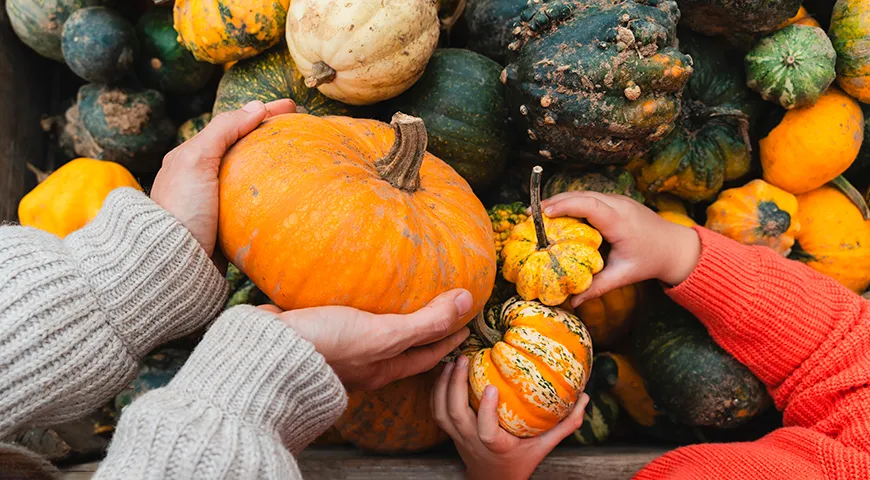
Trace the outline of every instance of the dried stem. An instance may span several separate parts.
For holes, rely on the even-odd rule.
[[[830,182],[843,193],[850,200],[854,203],[861,213],[865,221],[870,219],[870,210],[865,200],[858,190],[844,177],[840,175]]]
[[[420,172],[429,139],[422,119],[398,112],[393,117],[391,123],[395,131],[395,140],[386,156],[375,163],[376,168],[381,177],[395,187],[408,192],[416,191],[420,185]]]
[[[309,88],[315,88],[323,84],[332,82],[336,77],[336,71],[324,62],[321,61],[316,63],[312,67],[312,74],[305,78],[305,85]]]
[[[538,250],[544,250],[550,246],[546,233],[541,208],[541,186],[543,169],[539,166],[535,166],[532,171],[530,186],[532,214],[536,232]]]

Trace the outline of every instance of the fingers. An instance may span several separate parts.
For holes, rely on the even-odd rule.
[[[468,373],[469,359],[465,356],[460,356],[457,360],[449,381],[449,387],[447,399],[448,416],[458,432],[464,437],[471,438],[477,436],[476,425],[477,423],[474,412],[469,405],[468,388]]]
[[[440,427],[448,433],[452,438],[457,439],[459,434],[449,417],[447,401],[449,386],[449,382],[456,364],[452,362],[447,364],[435,384],[430,401],[430,405],[433,416]]]
[[[454,289],[438,296],[421,309],[409,315],[390,315],[388,320],[392,326],[387,329],[390,333],[390,343],[399,351],[403,351],[410,347],[424,345],[443,339],[456,330],[461,318],[470,311],[473,305],[472,295],[465,289]]]
[[[586,218],[592,226],[599,230],[606,239],[614,224],[617,214],[612,205],[616,200],[595,192],[568,192],[553,197],[542,203],[544,213],[550,217],[569,216],[579,218]]]
[[[478,428],[478,435],[481,442],[488,448],[493,451],[498,451],[498,440],[504,432],[500,426],[497,410],[498,404],[498,389],[492,385],[488,385],[485,389],[477,412]]]
[[[378,388],[383,385],[431,370],[446,356],[460,345],[468,337],[470,330],[464,326],[461,330],[437,342],[421,347],[412,348],[394,357],[381,361],[377,370],[384,373],[374,380],[376,384],[371,388]]]
[[[269,304],[265,304],[257,307],[258,308],[262,310],[266,311],[270,313],[279,314],[283,313],[283,311],[278,307],[274,305]]]
[[[583,393],[578,399],[572,412],[556,426],[535,439],[536,446],[546,451],[549,451],[556,447],[561,441],[578,429],[582,425],[585,409],[590,399],[588,395]]]
[[[570,300],[571,305],[575,308],[584,302],[601,296],[611,291],[629,284],[634,283],[632,268],[626,263],[615,263],[605,267],[602,271],[593,276],[593,281],[589,288],[586,292],[573,296]]]
[[[267,118],[283,114],[292,113],[296,113],[298,110],[297,106],[293,100],[289,99],[281,99],[264,104],[267,111]]]

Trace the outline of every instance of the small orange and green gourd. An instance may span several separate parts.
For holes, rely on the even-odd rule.
[[[836,76],[835,68],[837,55],[829,38],[821,28],[797,24],[785,27],[760,40],[745,58],[745,63],[748,86],[759,93],[766,100],[777,103],[787,109],[814,104],[833,82]]]
[[[512,231],[518,224],[522,223],[528,219],[526,212],[528,207],[521,202],[515,202],[511,204],[498,204],[487,210],[492,224],[495,242],[496,254],[498,258],[498,262],[501,263],[501,252]]]
[[[516,285],[518,294],[525,300],[538,300],[545,305],[556,306],[563,304],[570,295],[582,293],[590,288],[593,275],[601,271],[605,265],[598,250],[603,240],[599,232],[580,220],[571,217],[549,218],[542,215],[540,199],[542,168],[537,166],[532,170],[531,185],[531,201],[532,217],[515,227],[501,252],[504,279]]]
[[[716,201],[707,208],[707,228],[746,245],[764,245],[783,255],[788,255],[795,241],[795,236],[800,230],[800,224],[797,215],[798,205],[797,198],[793,195],[769,184],[760,179],[756,179],[739,188],[722,191]]]
[[[845,92],[864,103],[870,103],[870,2],[863,0],[837,0],[834,7],[828,34],[837,53],[837,80],[839,85]]]
[[[179,145],[191,139],[206,127],[213,117],[211,113],[207,112],[203,114],[189,119],[180,125],[177,131],[176,140],[176,145]]]
[[[668,194],[659,194],[652,197],[651,203],[655,208],[659,216],[671,222],[688,227],[693,227],[698,225],[689,215],[687,209],[682,200],[675,196]]]

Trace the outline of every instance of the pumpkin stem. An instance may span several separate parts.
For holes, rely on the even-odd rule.
[[[830,182],[854,203],[861,213],[863,218],[865,221],[870,220],[870,207],[868,207],[867,203],[861,194],[844,176],[840,175]]]
[[[532,214],[536,232],[538,250],[542,250],[547,249],[550,245],[546,234],[541,207],[541,185],[543,168],[539,166],[535,166],[532,171],[530,184],[531,204]]]
[[[488,347],[492,347],[497,343],[502,340],[503,336],[501,332],[493,326],[501,312],[501,306],[486,308],[474,318],[469,326],[472,332],[476,334]]]
[[[321,61],[314,64],[312,68],[312,74],[305,78],[304,84],[309,88],[315,88],[323,84],[332,82],[336,77],[336,71],[324,62]]]
[[[395,187],[407,192],[414,192],[420,187],[420,173],[428,142],[428,137],[423,120],[397,111],[392,118],[391,124],[395,131],[395,140],[386,156],[375,162],[375,166],[381,177]]]
[[[50,173],[45,172],[39,169],[33,165],[28,161],[26,164],[27,171],[28,170],[34,174],[39,184],[43,183],[50,175]]]

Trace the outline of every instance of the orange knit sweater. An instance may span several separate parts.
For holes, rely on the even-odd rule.
[[[696,228],[702,243],[702,255],[698,266],[688,279],[667,293],[701,320],[717,343],[746,365],[765,383],[777,406],[784,414],[784,426],[756,442],[696,445],[677,449],[652,462],[635,477],[640,480],[687,479],[870,479],[870,303],[828,278],[799,263],[784,259],[765,247],[748,247],[701,228]]]

